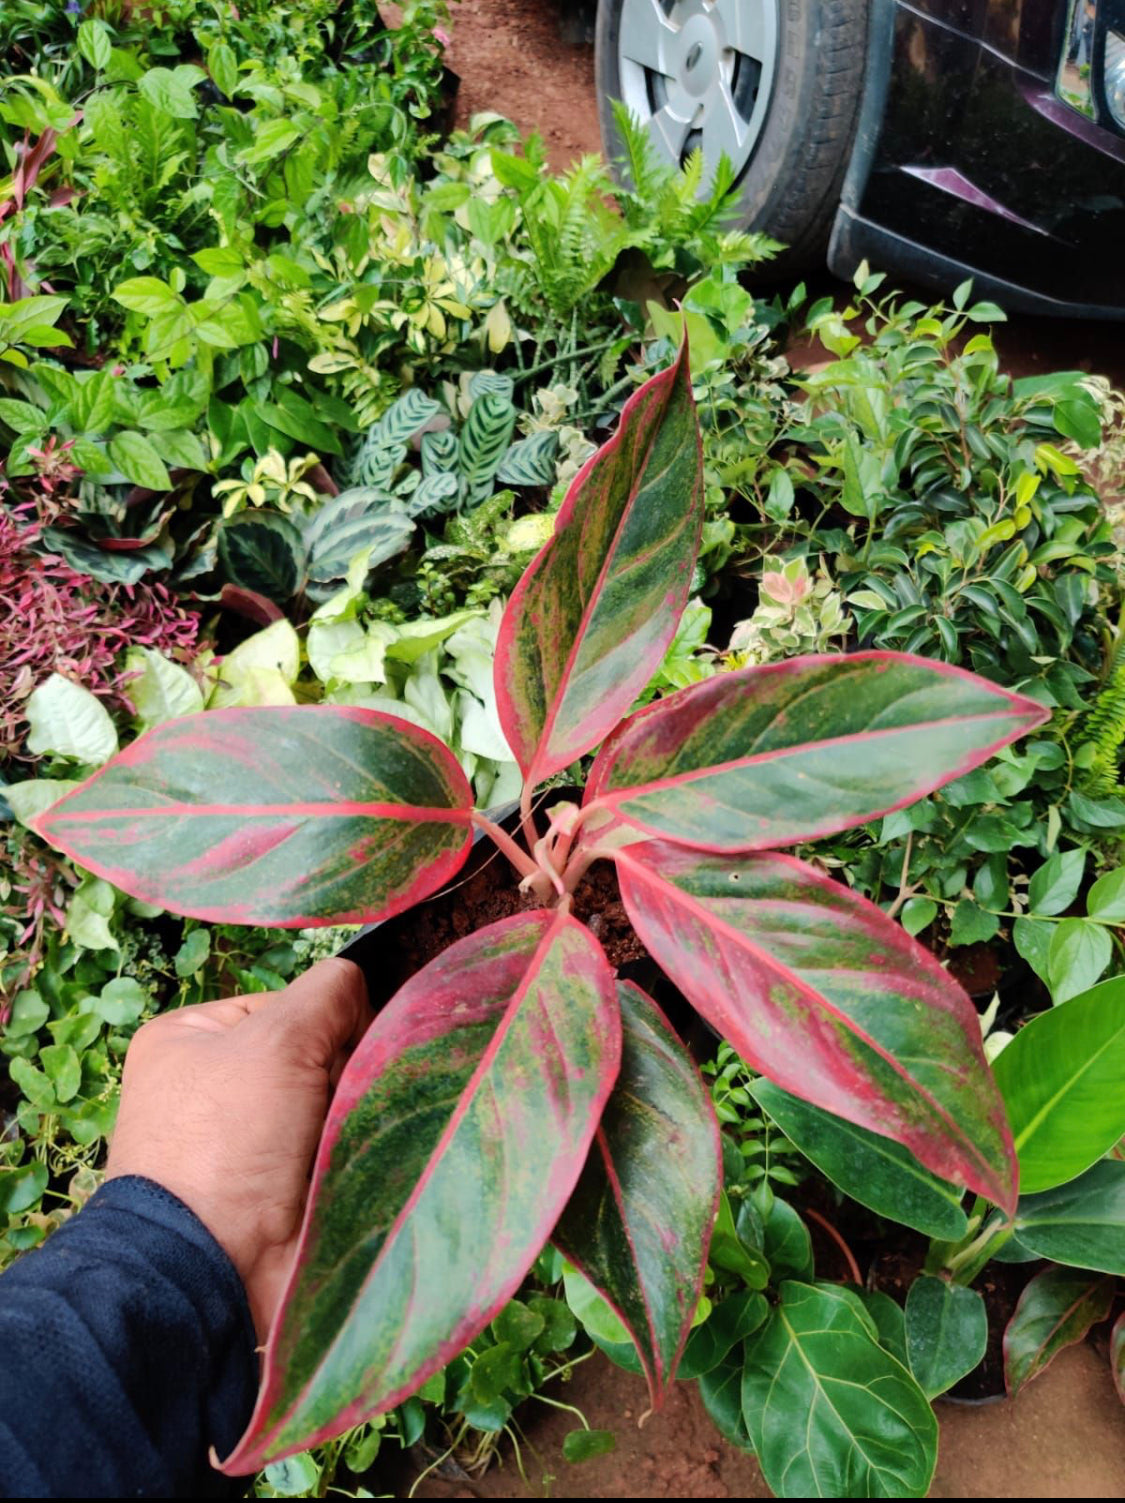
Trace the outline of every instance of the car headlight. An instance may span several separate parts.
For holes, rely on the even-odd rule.
[[[1125,37],[1110,29],[1106,34],[1104,57],[1103,85],[1107,106],[1115,122],[1121,129],[1125,130]]]

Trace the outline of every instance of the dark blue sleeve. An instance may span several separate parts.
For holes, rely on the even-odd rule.
[[[211,1468],[207,1451],[229,1454],[249,1419],[258,1375],[254,1332],[244,1291],[235,1268],[208,1230],[181,1201],[148,1179],[126,1177],[110,1181],[39,1249],[26,1254],[0,1277],[0,1493],[8,1497],[122,1497],[227,1496],[240,1489]]]

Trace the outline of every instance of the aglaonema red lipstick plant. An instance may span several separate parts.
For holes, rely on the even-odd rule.
[[[316,1160],[300,1249],[268,1345],[261,1394],[248,1431],[223,1469],[240,1474],[331,1436],[402,1401],[478,1334],[518,1286],[549,1237],[584,1271],[626,1322],[657,1403],[673,1378],[701,1288],[722,1174],[715,1119],[691,1062],[654,1003],[633,984],[620,983],[594,935],[571,914],[571,894],[592,860],[615,861],[626,910],[646,948],[697,1010],[753,1067],[789,1091],[906,1146],[926,1168],[1011,1210],[1018,1188],[1012,1141],[969,1000],[934,959],[878,908],[782,848],[869,821],[972,769],[1046,717],[1041,706],[954,667],[888,652],[809,657],[720,675],[628,714],[667,651],[688,596],[703,518],[701,451],[685,352],[627,403],[617,432],[573,481],[551,539],[531,564],[507,606],[494,669],[501,721],[526,778],[521,842],[473,809],[470,787],[450,752],[431,735],[388,714],[337,706],[218,710],[154,728],[38,819],[39,832],[86,867],[140,898],[205,920],[291,926],[375,920],[407,909],[447,882],[466,860],[474,824],[496,840],[540,905],[460,939],[413,977],[381,1012],[341,1078]],[[600,745],[581,804],[557,804],[541,837],[531,817],[534,788]]]

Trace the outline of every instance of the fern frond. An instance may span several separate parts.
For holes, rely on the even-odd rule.
[[[1082,760],[1088,762],[1081,779],[1083,791],[1094,796],[1109,796],[1120,792],[1121,749],[1125,741],[1125,643],[1121,643],[1116,649],[1106,681],[1080,723],[1083,737],[1080,749],[1086,752]]]

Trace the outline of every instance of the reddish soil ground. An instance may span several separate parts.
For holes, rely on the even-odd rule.
[[[578,1423],[573,1414],[532,1402],[521,1422],[527,1438],[522,1477],[511,1451],[502,1452],[502,1463],[473,1483],[429,1477],[416,1492],[418,1497],[752,1497],[770,1497],[753,1460],[721,1441],[703,1410],[694,1384],[679,1385],[662,1412],[638,1426],[647,1405],[643,1384],[597,1356],[578,1368],[558,1397],[580,1408],[592,1427],[616,1431],[617,1450],[574,1468],[561,1459],[561,1438]],[[971,1407],[939,1402],[941,1449],[932,1498],[1119,1498],[1125,1495],[1125,1412],[1115,1394],[1103,1352],[1088,1343],[1068,1350],[1015,1401]],[[494,110],[544,135],[554,169],[565,168],[577,155],[600,149],[593,81],[593,50],[575,25],[575,0],[460,0],[454,7],[449,65],[461,76],[456,121],[463,126],[477,111]],[[1067,367],[1103,372],[1125,382],[1125,356],[1119,327],[1022,319],[1000,330],[998,343],[1008,365],[1017,374]]]

